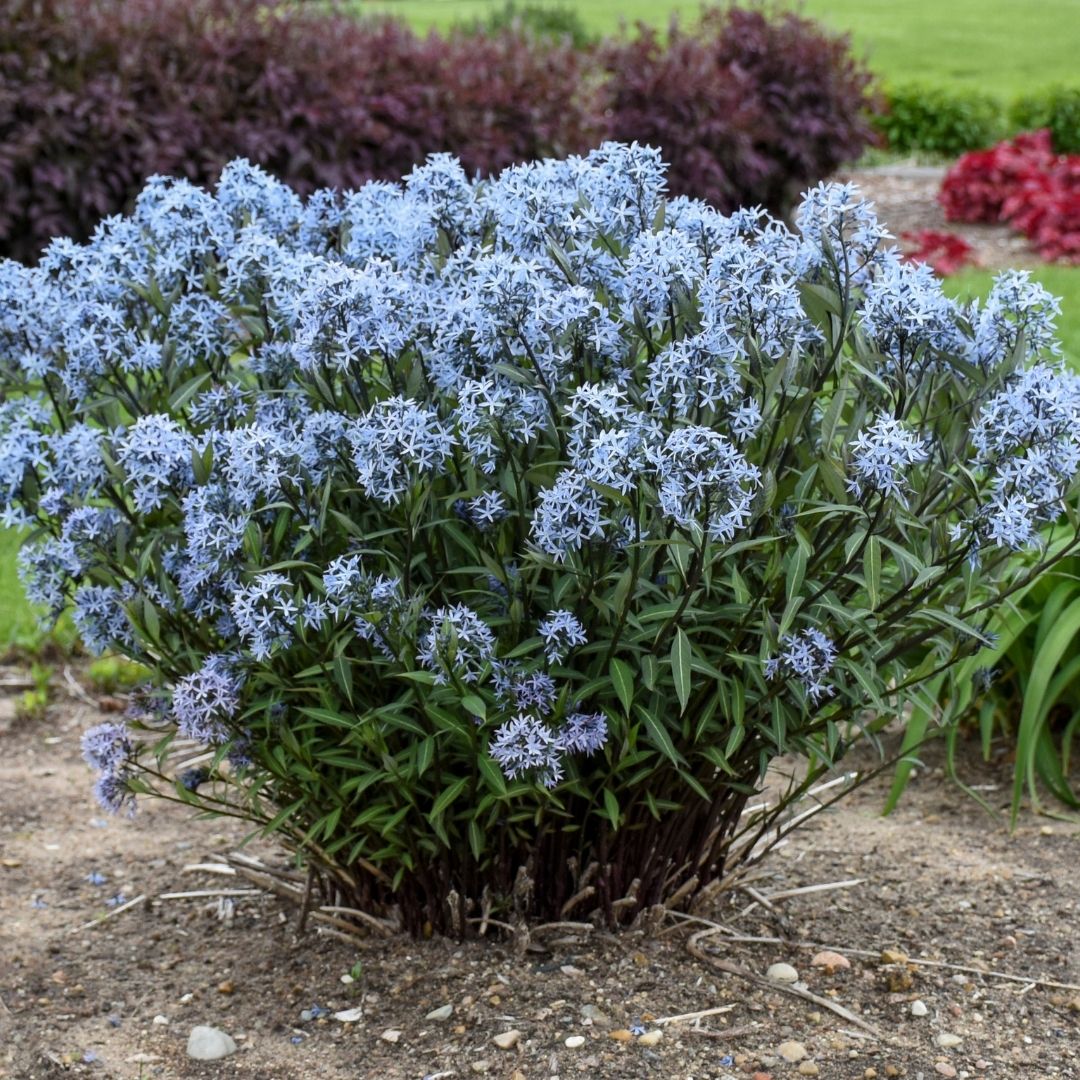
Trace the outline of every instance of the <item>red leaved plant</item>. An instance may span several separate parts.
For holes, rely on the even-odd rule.
[[[901,239],[912,247],[903,255],[906,261],[927,263],[939,276],[948,276],[967,266],[975,265],[974,249],[968,241],[957,234],[928,229],[901,233]]]
[[[1049,130],[1021,134],[990,149],[963,155],[946,175],[938,198],[949,220],[976,223],[1006,222],[1029,239],[1040,256],[1049,261],[1080,263],[1080,155],[1057,155],[1053,152]]]

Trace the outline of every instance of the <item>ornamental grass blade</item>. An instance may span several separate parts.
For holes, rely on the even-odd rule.
[[[1016,763],[1010,817],[1011,826],[1015,827],[1026,781],[1033,805],[1038,809],[1039,803],[1036,781],[1040,739],[1052,702],[1048,700],[1051,684],[1062,659],[1080,631],[1080,598],[1070,604],[1046,633],[1036,651],[1024,695],[1016,747]]]

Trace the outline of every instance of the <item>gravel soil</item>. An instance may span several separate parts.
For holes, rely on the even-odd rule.
[[[1043,264],[1031,249],[1026,238],[1003,225],[966,224],[947,221],[937,198],[946,169],[942,166],[889,165],[849,171],[835,178],[857,184],[865,196],[875,203],[880,221],[884,220],[902,248],[910,249],[915,245],[903,239],[903,233],[929,230],[958,234],[974,247],[974,265],[990,270],[1010,268],[1036,268]]]
[[[740,889],[700,914],[752,942],[700,941],[724,962],[760,976],[775,962],[793,965],[808,992],[850,1010],[854,1023],[815,1003],[719,970],[687,952],[688,937],[702,926],[669,925],[657,933],[568,932],[518,953],[507,940],[470,943],[373,939],[359,946],[311,931],[296,935],[296,909],[270,894],[166,899],[170,892],[250,888],[243,881],[185,869],[237,848],[246,833],[241,822],[194,820],[186,807],[145,802],[133,819],[104,817],[93,802],[77,742],[82,730],[99,719],[92,705],[62,699],[37,721],[15,719],[11,699],[0,703],[0,1078],[178,1078],[286,1080],[588,1077],[592,1080],[823,1077],[851,1080],[893,1077],[1080,1078],[1080,991],[1042,983],[1080,984],[1076,931],[1080,902],[1080,828],[1025,813],[1013,833],[945,779],[931,755],[894,816],[881,817],[886,778],[871,782],[797,832],[760,867],[757,895],[844,881],[858,884],[761,903]],[[220,1062],[195,1062],[185,1054],[189,1031],[204,1023],[234,1036],[240,1050]],[[999,807],[1007,802],[1010,768],[1004,759],[984,766],[973,754],[963,764],[966,779]],[[811,964],[819,945],[830,946],[851,964],[831,971]],[[362,1008],[359,1022],[300,1016],[316,1006],[334,1011]],[[286,865],[272,846],[259,840],[246,849],[277,865]],[[668,1016],[717,1009],[698,1021],[664,1021]],[[147,899],[114,915],[117,896]],[[492,1041],[512,1029],[520,1034],[508,1050]],[[360,961],[364,971],[351,987],[340,980]],[[447,1020],[427,1017],[446,1004],[453,1007]],[[912,1016],[913,1002],[926,1004],[926,1016]]]

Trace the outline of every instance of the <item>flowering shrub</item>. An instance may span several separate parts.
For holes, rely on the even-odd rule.
[[[900,238],[911,247],[905,254],[905,260],[927,264],[940,276],[948,276],[967,266],[975,264],[974,250],[971,244],[960,235],[936,230],[923,229],[916,232],[904,232]]]
[[[1029,239],[1042,257],[1051,261],[1080,262],[1080,155],[1057,156],[1052,149],[1050,132],[1044,129],[1005,141],[989,150],[966,154],[947,172],[939,198],[949,220],[988,223],[1006,221]]]
[[[5,522],[32,528],[21,562],[29,596],[55,613],[70,605],[87,646],[121,652],[155,673],[132,715],[87,733],[85,755],[99,770],[98,796],[115,810],[146,792],[253,819],[279,834],[358,908],[396,906],[406,928],[463,932],[491,911],[517,918],[596,914],[615,923],[655,904],[688,904],[750,857],[773,818],[742,815],[774,756],[802,754],[809,786],[863,730],[885,725],[936,674],[976,650],[1000,601],[1078,544],[1074,529],[1045,551],[1039,530],[1073,503],[1080,448],[1080,381],[1056,362],[1052,298],[1018,272],[1001,276],[984,306],[956,307],[927,267],[903,262],[853,187],[817,187],[803,200],[796,233],[756,209],[725,217],[700,201],[667,198],[657,151],[608,143],[586,157],[515,166],[488,182],[471,182],[455,159],[436,155],[403,181],[302,198],[244,161],[230,164],[213,195],[180,180],[152,179],[129,216],[106,219],[86,246],[58,239],[35,268],[0,263],[0,496]]]
[[[660,147],[670,166],[671,191],[702,198],[727,211],[758,202],[777,212],[789,211],[802,187],[832,173],[842,162],[855,160],[874,138],[866,116],[870,73],[851,56],[849,41],[794,13],[723,6],[705,9],[700,24],[686,31],[674,21],[664,37],[648,26],[638,25],[634,38],[605,42],[599,54],[607,70],[608,134],[613,139],[644,141]]]

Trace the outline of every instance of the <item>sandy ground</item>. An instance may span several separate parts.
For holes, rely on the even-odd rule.
[[[893,817],[880,817],[886,781],[877,780],[816,819],[772,856],[755,888],[765,894],[844,880],[859,884],[775,900],[770,911],[739,890],[702,914],[740,936],[773,939],[765,942],[702,941],[725,962],[760,975],[775,961],[793,964],[809,992],[847,1009],[876,1035],[816,1004],[715,969],[686,951],[691,927],[669,926],[659,935],[568,934],[518,956],[507,942],[376,940],[357,946],[309,931],[297,937],[295,909],[268,893],[166,900],[163,893],[251,886],[186,868],[239,846],[246,829],[236,822],[193,820],[187,808],[145,802],[132,820],[104,816],[91,799],[89,770],[79,759],[78,734],[97,719],[91,706],[61,699],[37,722],[15,720],[8,699],[0,711],[0,1077],[255,1078],[266,1080],[457,1077],[723,1078],[797,1078],[1080,1077],[1080,991],[1043,983],[1080,984],[1076,929],[1080,900],[1080,830],[1074,825],[1025,815],[1014,834],[943,778],[930,761]],[[193,1024],[214,1024],[237,1038],[239,1053],[213,1065],[188,1060],[185,1040]],[[1008,795],[1009,763],[984,764],[971,757],[966,776],[1002,807]],[[817,949],[804,943],[823,943],[846,955],[851,967],[829,972],[810,963]],[[315,1006],[336,1011],[362,1007],[358,1023],[300,1017]],[[790,1040],[800,1043],[807,1057],[788,1064],[778,1048]],[[674,1014],[720,1010],[695,1022],[659,1022]],[[511,1029],[521,1033],[513,1049],[501,1049],[492,1038]],[[905,954],[913,961],[882,964],[881,950]],[[350,987],[340,980],[359,961],[364,972]],[[454,1008],[447,1020],[425,1018],[444,1004]],[[285,866],[271,846],[249,849]],[[106,919],[120,905],[141,895],[147,899]],[[916,999],[926,1005],[926,1016],[911,1015]]]

